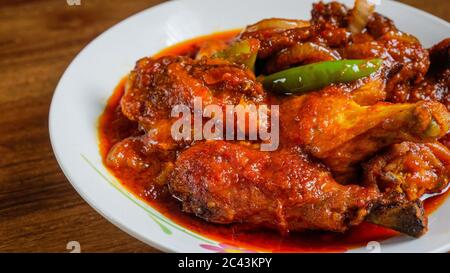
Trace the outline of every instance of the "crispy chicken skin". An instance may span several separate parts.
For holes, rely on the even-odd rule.
[[[279,229],[284,232],[311,229],[317,229],[343,232],[351,226],[362,222],[374,200],[378,198],[379,194],[375,187],[363,187],[355,185],[342,186],[335,181],[324,165],[317,163],[299,149],[295,148],[282,149],[275,152],[263,152],[241,144],[216,141],[196,145],[186,150],[178,157],[174,169],[169,178],[169,188],[173,195],[182,202],[184,211],[192,213],[208,221],[224,224],[235,223],[243,223]]]

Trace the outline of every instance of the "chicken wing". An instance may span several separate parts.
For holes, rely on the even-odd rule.
[[[405,141],[421,142],[426,141],[434,141],[445,135],[450,126],[450,115],[444,106],[437,102],[420,102],[413,104],[399,104],[379,103],[369,106],[360,106],[336,87],[331,87],[321,91],[288,100],[280,107],[281,138],[287,142],[303,146],[305,150],[326,163],[338,177],[342,176],[344,181],[347,173],[355,174],[353,166],[358,162],[367,158],[386,146]]]

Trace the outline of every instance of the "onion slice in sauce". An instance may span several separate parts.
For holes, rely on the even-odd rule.
[[[264,19],[252,25],[248,26],[245,30],[247,32],[252,32],[269,29],[285,30],[297,28],[301,28],[308,27],[310,26],[310,22],[305,20],[282,19],[280,18],[271,18],[269,19]]]
[[[351,14],[349,20],[348,29],[354,34],[360,33],[366,26],[370,17],[373,13],[375,9],[375,4],[374,4],[368,0],[355,0],[354,8],[352,9]]]
[[[271,74],[290,67],[293,65],[314,63],[317,62],[328,61],[341,60],[339,53],[326,47],[310,42],[305,42],[307,43],[297,44],[289,48],[285,49],[281,51],[273,58],[267,63],[266,68],[267,73]]]

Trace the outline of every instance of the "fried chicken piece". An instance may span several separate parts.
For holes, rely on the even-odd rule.
[[[446,69],[427,75],[426,79],[415,85],[410,89],[409,102],[416,102],[421,100],[434,101],[438,101],[445,105],[450,112],[450,96],[449,92],[450,84],[450,68],[446,68]]]
[[[378,38],[360,42],[355,42],[347,44],[343,50],[343,57],[347,59],[357,59],[380,58],[384,60],[384,64],[390,67],[401,65],[402,67],[397,74],[390,79],[387,84],[388,96],[388,100],[392,102],[404,102],[408,101],[410,83],[418,83],[424,79],[429,67],[429,56],[427,50],[423,48],[418,39],[413,36],[397,30],[390,30]]]
[[[137,121],[147,134],[145,140],[148,144],[164,150],[172,150],[187,145],[181,141],[175,141],[171,136],[171,126],[178,118],[171,118],[171,111],[177,105],[184,105],[189,107],[193,114],[194,98],[201,98],[203,107],[213,104],[223,107],[227,105],[236,105],[242,103],[253,103],[258,104],[264,102],[266,95],[260,83],[256,81],[254,74],[240,66],[232,64],[222,60],[204,58],[200,60],[194,60],[190,58],[177,56],[169,56],[156,59],[144,58],[138,61],[135,68],[130,74],[125,93],[121,100],[121,106],[123,114],[132,121]]]
[[[450,151],[443,145],[437,142],[424,144],[409,142],[402,142],[404,143],[394,145],[385,152],[364,164],[365,173],[369,184],[377,184],[381,192],[396,192],[405,194],[408,200],[415,201],[425,194],[439,193],[448,186],[450,175]]]
[[[360,106],[345,94],[337,87],[330,87],[321,91],[287,100],[280,107],[281,143],[286,142],[303,146],[306,151],[323,160],[333,171],[337,175],[340,181],[345,181],[346,174],[355,174],[353,167],[357,162],[367,158],[384,147],[405,141],[435,141],[446,134],[450,126],[450,115],[442,104],[435,102],[420,102],[413,104],[399,104],[379,103],[369,106]]]
[[[313,7],[311,11],[311,22],[314,24],[322,25],[326,24],[330,24],[334,26],[341,27],[345,27],[347,24],[348,9],[345,5],[338,2],[334,1],[327,3],[321,1],[317,3],[313,3]]]
[[[390,19],[376,12],[374,12],[370,17],[368,22],[367,25],[367,29],[368,33],[374,37],[376,39],[380,38],[382,36],[390,31],[396,31],[397,29],[393,21]]]
[[[262,152],[254,148],[240,144],[217,141],[197,144],[183,152],[177,160],[169,176],[169,190],[182,204],[183,211],[194,214],[207,221],[221,224],[242,223],[256,227],[263,227],[277,229],[282,232],[309,230],[323,230],[343,232],[352,226],[357,225],[366,220],[417,237],[423,234],[427,228],[427,219],[420,202],[411,202],[398,193],[391,192],[381,193],[376,184],[367,183],[364,187],[357,185],[342,185],[336,182],[326,168],[296,147],[285,148],[274,152]]]
[[[339,185],[323,165],[314,161],[298,148],[287,148],[272,152],[263,152],[243,145],[220,141],[199,143],[186,150],[179,156],[169,177],[169,190],[182,204],[183,210],[211,222],[223,224],[242,223],[277,229],[283,232],[311,229],[342,232],[362,222],[367,214],[371,205],[380,197],[376,187],[363,187],[355,185]]]
[[[202,98],[203,107],[212,103],[223,107],[228,104],[235,105],[242,103],[260,103],[265,100],[266,94],[252,72],[241,67],[219,60],[214,60],[206,58],[201,60],[195,60],[185,57],[168,56],[156,59],[144,58],[138,61],[135,68],[130,74],[125,93],[121,100],[121,111],[129,120],[137,122],[142,129],[142,135],[125,139],[115,145],[108,153],[106,164],[112,168],[130,168],[140,172],[148,170],[160,170],[164,167],[153,167],[158,163],[150,158],[157,157],[164,161],[174,157],[174,151],[191,143],[191,140],[176,140],[172,137],[171,130],[172,125],[178,118],[171,117],[171,112],[174,106],[182,104],[188,106],[193,114],[193,104],[194,98]]]
[[[443,103],[450,112],[450,96],[449,92],[450,84],[450,37],[442,41],[430,49],[430,68],[426,76],[425,80],[413,86],[410,91],[409,101],[414,102],[421,100],[434,100]]]
[[[430,50],[430,72],[432,73],[438,71],[444,70],[450,68],[450,38],[446,38],[437,44],[433,46]]]
[[[131,120],[139,122],[141,126],[150,127],[157,121],[170,118],[170,114],[173,107],[182,104],[193,108],[193,97],[201,97],[204,105],[215,104],[221,105],[230,104],[237,104],[242,100],[257,102],[264,101],[265,93],[252,72],[241,67],[218,59],[212,59],[194,60],[186,57],[174,56],[169,56],[157,59],[145,58],[138,61],[135,68],[131,73],[125,93],[121,100],[122,112]]]

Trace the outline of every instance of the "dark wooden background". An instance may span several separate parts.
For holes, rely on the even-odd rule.
[[[69,241],[80,241],[82,252],[156,252],[157,250],[138,241],[109,223],[85,203],[68,182],[59,168],[51,149],[48,131],[48,111],[53,91],[64,70],[79,51],[94,38],[109,27],[134,13],[162,2],[158,0],[81,0],[81,6],[68,6],[65,0],[0,0],[0,252],[68,252],[65,247]],[[402,0],[405,2],[450,21],[450,0]]]

